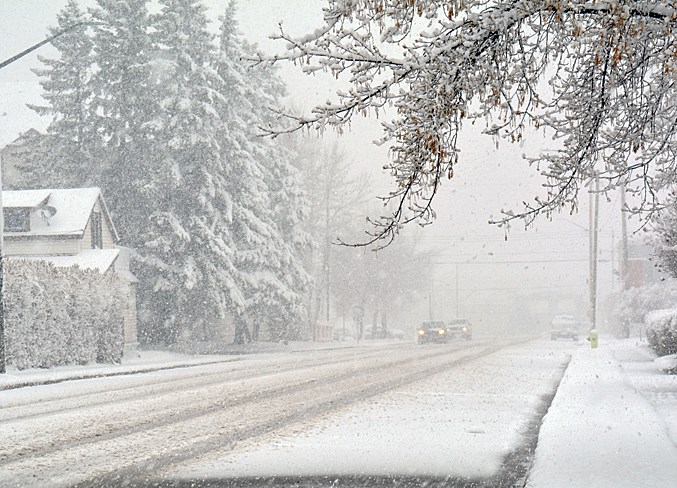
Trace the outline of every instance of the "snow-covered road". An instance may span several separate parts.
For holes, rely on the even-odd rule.
[[[485,340],[421,346],[407,342],[350,346],[319,351],[280,352],[234,357],[184,358],[152,372],[118,375],[130,365],[72,368],[67,370],[10,372],[0,386],[0,487],[48,486],[213,487],[302,487],[339,486],[456,487],[570,486],[621,487],[670,486],[677,475],[676,421],[677,377],[662,374],[647,346],[634,340],[603,340],[600,349],[591,350],[585,342],[537,340]],[[116,376],[68,381],[64,377],[92,373],[91,369]],[[55,381],[61,382],[23,388],[19,384]],[[210,363],[186,367],[181,361]],[[157,368],[148,362],[134,367]]]
[[[496,365],[481,366],[508,345],[487,340],[426,347],[407,343],[292,354],[270,354],[231,362],[134,375],[76,381],[0,392],[0,435],[4,445],[0,457],[0,486],[68,486],[79,483],[109,486],[125,479],[145,480],[196,469],[196,462],[210,462],[242,443],[250,446],[275,432],[285,432],[292,427],[346,414],[346,408],[366,412],[364,422],[373,422],[365,401],[375,406],[389,398],[409,398],[397,412],[395,423],[406,429],[408,420],[405,414],[412,407],[412,418],[421,417],[421,406],[410,403],[417,397],[410,388],[422,388],[430,393],[438,391],[439,383],[466,388],[480,378],[471,377],[484,370],[483,382],[496,374]],[[559,367],[561,358],[553,358],[548,364],[546,378],[539,377],[541,391],[552,389],[551,373]],[[433,395],[424,400],[433,418],[446,415],[438,407],[440,397]],[[528,421],[529,414],[528,409],[508,430]],[[506,440],[498,459],[515,442]],[[385,432],[390,423],[386,414],[380,421]],[[485,390],[486,384],[476,383],[476,389]],[[426,385],[435,377],[438,385]],[[360,433],[361,426],[349,431]],[[464,403],[459,395],[456,403]]]
[[[517,486],[526,476],[540,421],[561,378],[572,344],[532,341],[498,347],[490,353],[439,370],[437,374],[370,398],[240,443],[236,446],[224,446],[154,474],[165,482],[160,486],[285,486],[385,486],[412,487]]]

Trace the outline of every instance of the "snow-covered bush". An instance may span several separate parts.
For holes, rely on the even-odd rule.
[[[652,349],[660,356],[664,356],[673,354],[677,354],[677,309],[658,310],[647,314],[645,321],[647,332],[647,336]]]
[[[654,311],[666,309],[672,307],[677,301],[677,279],[670,278],[649,286],[638,287],[634,287],[624,291],[615,303],[615,312],[619,317],[627,320],[633,323],[642,323],[647,314]]]
[[[83,364],[94,361],[101,362],[119,362],[122,356],[124,344],[122,301],[124,294],[123,284],[118,276],[113,274],[102,274],[97,271],[80,269],[76,267],[60,268],[41,261],[13,260],[5,263],[5,322],[8,362],[19,369],[32,368],[43,368],[72,364]]]
[[[655,224],[656,236],[654,243],[655,254],[660,268],[673,277],[677,277],[677,192],[673,191],[670,195],[668,203],[665,208],[661,213]]]

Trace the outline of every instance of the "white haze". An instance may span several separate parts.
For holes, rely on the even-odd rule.
[[[397,318],[394,326],[409,330],[432,313],[435,319],[444,320],[456,315],[466,316],[485,332],[520,331],[545,331],[547,318],[558,313],[571,313],[584,319],[588,306],[588,196],[582,195],[578,214],[555,216],[551,222],[543,218],[526,231],[517,224],[507,232],[487,223],[489,219],[499,215],[501,209],[519,209],[522,202],[543,194],[541,176],[522,159],[523,153],[535,153],[553,143],[539,134],[529,134],[527,146],[502,142],[498,150],[490,138],[481,134],[482,126],[467,126],[465,130],[462,157],[454,179],[445,183],[437,197],[435,207],[438,217],[434,225],[421,229],[412,224],[401,233],[400,239],[415,239],[422,248],[430,249],[433,274],[429,290],[417,290],[415,303],[407,316]],[[268,36],[276,32],[281,20],[289,33],[301,35],[317,27],[321,17],[322,0],[251,0],[239,2],[238,9],[240,27],[247,39],[268,51],[284,50],[282,43],[271,41]],[[4,145],[30,127],[45,128],[47,122],[40,119],[24,105],[36,101],[40,93],[37,77],[29,70],[39,65],[36,55],[55,55],[52,47],[44,47],[0,72],[0,87],[5,94],[0,101],[0,118],[3,128],[0,144]],[[0,57],[5,59],[43,39],[47,28],[55,23],[56,13],[66,4],[66,0],[26,0],[3,2],[0,28],[4,34]],[[314,145],[338,139],[357,175],[367,171],[372,177],[374,198],[387,192],[389,181],[381,169],[388,157],[387,149],[371,144],[379,135],[379,120],[355,119],[350,131],[340,137],[330,133],[308,136]],[[617,195],[610,195],[610,202],[602,201],[600,217],[599,303],[619,285],[613,271],[614,246],[620,240],[620,207]],[[279,71],[289,87],[289,105],[305,110],[327,99],[340,84],[327,75],[305,76],[296,65],[282,65]],[[523,313],[525,301],[538,302],[534,308],[543,312],[531,317]],[[225,2],[207,0],[214,21]],[[373,199],[374,212],[380,210],[378,200]],[[83,8],[92,5],[93,1],[82,1]]]

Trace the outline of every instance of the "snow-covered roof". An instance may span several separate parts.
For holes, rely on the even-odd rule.
[[[2,198],[3,207],[10,208],[24,208],[28,207],[32,208],[36,208],[47,203],[45,202],[49,197],[52,190],[23,190],[21,191],[3,191]]]
[[[24,236],[79,235],[83,234],[89,220],[92,211],[96,203],[100,199],[105,216],[113,235],[114,240],[118,240],[117,233],[109,217],[100,189],[96,187],[92,188],[58,189],[3,191],[3,207],[24,207],[29,206],[36,209],[45,204],[56,209],[56,213],[48,219],[38,218],[31,218],[31,230],[24,232],[6,232],[5,236]],[[45,195],[48,197],[46,203],[39,199]]]
[[[79,268],[97,270],[102,273],[108,271],[114,263],[120,252],[118,249],[107,249],[103,250],[97,249],[86,249],[75,255],[63,256],[12,256],[8,259],[16,259],[36,261],[45,261],[59,267],[69,267],[77,265]]]

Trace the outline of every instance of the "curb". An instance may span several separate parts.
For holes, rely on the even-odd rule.
[[[28,380],[15,383],[5,384],[0,384],[0,391],[5,391],[28,387],[56,384],[64,382],[100,378],[140,374],[152,372],[201,366],[233,362],[241,359],[237,357],[220,360],[192,363],[184,363],[153,367],[141,367],[130,369],[100,373],[95,372],[76,374],[60,378],[56,378],[40,380]]]

